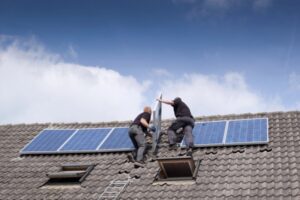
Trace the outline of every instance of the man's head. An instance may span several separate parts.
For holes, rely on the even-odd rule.
[[[144,108],[144,112],[147,112],[151,114],[152,112],[151,107],[147,106],[145,107]]]
[[[182,101],[180,97],[176,97],[173,101],[175,102],[173,103],[177,103]]]

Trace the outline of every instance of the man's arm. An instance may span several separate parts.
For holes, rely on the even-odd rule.
[[[161,102],[168,105],[174,106],[174,101],[170,100],[157,99],[157,101]]]
[[[143,118],[141,118],[140,121],[143,126],[147,128],[149,128],[149,125],[147,121]]]
[[[156,130],[156,128],[152,125],[151,125],[143,118],[141,118],[140,122],[141,122],[143,126],[149,129],[150,131],[155,132]]]

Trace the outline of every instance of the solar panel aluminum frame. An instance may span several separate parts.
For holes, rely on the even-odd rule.
[[[235,121],[239,121],[254,120],[266,120],[266,122],[267,128],[266,126],[267,134],[266,132],[267,136],[267,140],[265,141],[259,141],[247,142],[243,142],[227,143],[226,145],[226,139],[225,137],[225,142],[223,146],[231,146],[244,145],[242,146],[247,145],[253,145],[268,144],[269,142],[269,121],[267,117],[263,118],[264,117],[260,118],[256,118],[240,119],[228,120],[227,123],[229,127],[229,122]],[[226,135],[227,137],[227,133],[226,131]]]
[[[129,128],[127,127],[102,127],[98,128],[93,128],[73,129],[52,129],[48,128],[44,129],[38,134],[23,148],[18,152],[22,155],[45,154],[68,154],[87,153],[94,153],[109,152],[113,152],[130,151],[134,150],[134,148],[130,148],[114,149],[100,149],[102,144],[107,140],[114,129],[119,128]],[[98,145],[96,150],[82,150],[62,151],[39,151],[23,152],[24,149],[30,144],[45,130],[74,130],[74,132],[58,149],[60,150],[75,134],[73,134],[77,132],[80,130],[100,129],[108,129],[111,128],[110,132],[105,137],[102,142]]]
[[[37,138],[44,132],[42,131],[49,130],[74,130],[74,132],[70,137],[76,132],[77,132],[77,129],[61,129],[63,128],[54,129],[46,128],[41,131],[35,136],[34,136],[32,140],[22,148],[19,152],[21,155],[36,154],[56,154],[57,151],[37,151],[23,152],[23,150],[24,150]],[[60,148],[59,146],[58,150]],[[69,138],[66,140],[67,141]]]
[[[198,147],[214,147],[229,146],[248,145],[253,145],[268,144],[269,142],[269,122],[267,117],[263,117],[259,118],[253,118],[243,119],[225,120],[220,120],[206,121],[196,122],[195,125],[200,123],[204,123],[219,122],[226,121],[226,123],[223,137],[222,144],[200,144],[202,145],[196,144],[193,146]],[[267,126],[267,140],[265,141],[244,142],[238,142],[234,143],[226,144],[227,133],[229,124],[229,122],[234,121],[253,120],[258,120],[256,119],[266,120]],[[181,141],[180,146],[182,148],[186,148],[186,146],[184,144],[184,140]]]
[[[154,108],[156,109],[154,110],[153,111],[153,123],[156,128],[156,130],[152,137],[152,152],[155,152],[156,150],[157,143],[160,135],[161,129],[161,125],[162,109],[162,103],[158,101],[157,101]],[[161,93],[159,97],[160,99],[162,98],[162,94]]]

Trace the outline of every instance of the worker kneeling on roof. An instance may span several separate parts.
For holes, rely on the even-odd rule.
[[[153,126],[149,124],[151,117],[151,112],[152,114],[151,108],[147,106],[147,107],[144,108],[144,112],[143,112],[138,115],[130,126],[129,131],[129,137],[131,138],[132,142],[134,145],[136,150],[133,152],[133,156],[136,161],[140,163],[144,164],[144,160],[145,144],[146,143],[145,136],[146,132],[147,134],[147,129],[148,129],[153,132],[155,132],[156,130],[157,129]]]
[[[182,128],[183,130],[184,135],[185,143],[187,147],[187,155],[190,155],[194,146],[192,131],[194,127],[194,123],[195,121],[192,115],[188,106],[178,97],[177,97],[173,100],[168,100],[156,99],[159,101],[168,105],[170,105],[173,107],[175,116],[176,116],[176,120],[172,123],[167,132],[168,136],[169,144],[169,149],[175,149],[177,148],[176,144],[178,135],[177,136],[177,131]]]

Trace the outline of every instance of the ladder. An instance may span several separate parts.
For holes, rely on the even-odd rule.
[[[130,180],[129,179],[124,181],[115,180],[110,182],[109,186],[107,186],[103,193],[100,195],[98,200],[105,200],[103,199],[110,200],[116,200],[119,196],[120,194],[125,188],[128,184]]]

